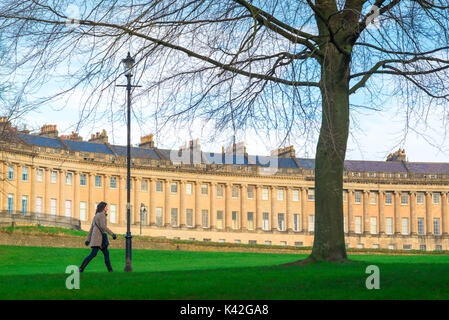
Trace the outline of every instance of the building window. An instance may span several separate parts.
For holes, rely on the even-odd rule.
[[[66,200],[65,203],[65,216],[67,217],[71,217],[72,215],[72,211],[71,200]]]
[[[442,246],[440,245],[436,245],[435,248],[436,251],[441,251],[442,250]]]
[[[355,233],[360,234],[362,233],[362,217],[360,216],[355,216]]]
[[[208,210],[202,210],[202,226],[203,228],[207,228],[209,227],[208,214]]]
[[[343,202],[347,202],[347,191],[343,190],[343,194],[342,192],[343,196]]]
[[[424,193],[422,192],[418,192],[417,195],[417,204],[424,204]]]
[[[442,234],[440,232],[440,218],[434,218],[433,220],[434,224],[433,222],[434,228],[434,235],[438,235]]]
[[[440,194],[438,193],[432,193],[433,204],[440,204]]]
[[[292,200],[296,202],[299,201],[299,190],[297,189],[293,189],[292,192]]]
[[[187,195],[191,195],[192,194],[193,186],[192,188],[192,183],[186,183],[186,193]]]
[[[232,186],[232,198],[236,199],[237,198],[239,197],[239,190],[238,186]]]
[[[42,212],[42,197],[37,197],[36,200],[36,207],[35,209],[38,216],[40,216]]]
[[[40,169],[37,169],[37,180],[38,182],[42,182],[43,180],[43,176],[44,170],[42,168],[38,168]]]
[[[12,180],[14,179],[14,166],[9,166],[9,170],[8,177],[11,181]]]
[[[315,219],[314,215],[309,215],[309,220],[308,231],[310,232],[314,232],[315,220]]]
[[[344,232],[347,233],[347,217],[346,216],[342,217],[344,218]]]
[[[178,208],[171,208],[171,226],[173,227],[177,227],[178,225]]]
[[[269,200],[269,189],[267,188],[263,188],[262,191],[262,200]]]
[[[110,188],[115,189],[116,189],[117,185],[117,178],[115,177],[111,177],[110,180]]]
[[[408,245],[404,244],[403,247],[404,250],[411,250],[411,245]]]
[[[370,204],[372,205],[376,205],[377,201],[377,193],[375,192],[370,192]]]
[[[420,250],[422,251],[426,251],[426,245],[420,245]]]
[[[300,231],[300,216],[299,214],[295,214],[293,215],[294,231]]]
[[[263,243],[266,245],[270,245],[273,243],[269,240],[267,240]]]
[[[280,241],[280,245],[284,246],[288,244],[287,243],[286,241]]]
[[[111,204],[110,207],[110,222],[112,223],[116,223],[117,221],[117,206],[115,204]]]
[[[308,201],[314,201],[315,199],[315,190],[313,189],[309,189],[308,192]]]
[[[391,218],[386,218],[386,234],[390,235],[393,234],[393,219]]]
[[[278,189],[278,200],[283,201],[284,199],[284,189]]]
[[[160,227],[161,227],[163,223],[162,222],[162,209],[161,207],[157,207],[156,210],[156,225]]]
[[[385,204],[387,205],[391,205],[392,203],[392,193],[390,192],[386,192],[385,195]]]
[[[101,187],[102,183],[101,178],[101,176],[95,176],[95,187]]]
[[[57,206],[56,208],[57,200],[53,198],[51,199],[50,200],[50,215],[51,215],[55,216],[57,211],[56,210]]]
[[[425,233],[425,231],[424,218],[418,218],[418,234],[420,235],[424,235]]]
[[[303,242],[294,242],[294,245],[300,247],[304,246],[303,245]]]
[[[408,235],[409,233],[409,223],[408,218],[402,218],[402,234],[404,235]]]
[[[222,184],[217,184],[217,198],[223,198],[224,190],[224,188]]]
[[[24,181],[28,181],[28,167],[23,167],[22,170],[22,180]]]
[[[148,180],[144,179],[142,179],[141,184],[141,191],[144,192],[148,192]]]
[[[247,196],[249,200],[255,199],[254,198],[254,186],[248,186],[247,189]]]
[[[156,181],[156,192],[163,192],[163,185],[162,181]]]
[[[178,183],[176,182],[172,182],[171,185],[171,193],[176,194],[178,191]]]
[[[257,240],[248,240],[248,244],[253,245],[257,244]]]
[[[278,213],[278,230],[281,231],[285,231],[285,224],[284,217],[284,213]]]
[[[22,198],[22,214],[24,214],[25,215],[28,211],[28,197],[27,195],[23,195]]]
[[[51,176],[51,183],[56,183],[57,181],[57,171],[52,171]]]
[[[354,203],[357,204],[361,204],[361,191],[355,191],[354,196]]]
[[[81,201],[80,204],[80,220],[85,221],[87,220],[86,213],[87,203],[83,201]]]
[[[13,203],[14,198],[13,194],[8,194],[8,212],[11,213],[13,212],[14,208],[14,201]]]
[[[401,205],[408,205],[408,193],[404,192],[402,192],[401,195]]]
[[[263,215],[263,226],[262,226],[264,231],[268,231],[269,229],[269,214],[268,212],[264,212]]]
[[[80,186],[86,186],[86,180],[87,182],[86,174],[80,174]]]
[[[233,229],[237,229],[238,227],[238,212],[236,211],[232,211],[232,227]]]
[[[390,244],[389,246],[388,244],[388,249],[390,250],[394,250],[395,249],[395,245],[394,244]]]
[[[204,195],[208,195],[208,185],[206,184],[202,184],[201,187],[201,194]]]
[[[191,209],[186,209],[186,225],[189,227],[193,227],[193,210]]]
[[[66,175],[66,184],[68,185],[72,185],[72,183],[73,173],[71,172],[67,172]]]
[[[223,212],[222,210],[218,210],[217,213],[217,229],[223,229]]]
[[[370,233],[373,234],[377,234],[377,217],[371,217],[370,220]]]
[[[247,218],[248,226],[248,230],[254,230],[254,212],[247,212]]]

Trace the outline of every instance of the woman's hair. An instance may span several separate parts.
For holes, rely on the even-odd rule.
[[[103,202],[101,202],[97,205],[96,212],[96,213],[101,212],[102,212],[107,205],[107,203],[102,201]]]

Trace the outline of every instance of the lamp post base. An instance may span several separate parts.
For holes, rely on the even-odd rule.
[[[131,234],[126,234],[125,239],[126,237],[126,262],[124,271],[127,272],[131,272],[133,271],[131,263],[131,256],[132,242],[132,238]]]

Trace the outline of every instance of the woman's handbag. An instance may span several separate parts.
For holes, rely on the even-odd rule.
[[[101,247],[103,248],[107,248],[109,246],[109,242],[108,238],[107,233],[103,232],[103,231],[98,225],[96,221],[95,222],[95,223],[97,227],[100,231],[102,234],[102,243]]]

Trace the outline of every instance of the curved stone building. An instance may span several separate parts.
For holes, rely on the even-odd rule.
[[[296,158],[293,146],[276,150],[269,156],[256,156],[248,155],[242,142],[219,153],[203,152],[196,140],[177,150],[160,149],[154,146],[153,136],[142,137],[140,146],[132,148],[132,184],[131,189],[132,233],[180,239],[239,243],[308,246],[313,244],[314,218],[314,159]],[[81,220],[81,229],[88,230],[98,202],[105,200],[110,204],[109,227],[117,233],[126,233],[126,146],[110,145],[105,131],[92,135],[89,141],[84,141],[76,134],[59,137],[55,125],[46,125],[36,136],[12,127],[4,116],[0,122],[2,133],[0,164],[0,207],[2,211],[27,215],[47,214],[70,217]],[[399,150],[384,161],[345,161],[344,192],[344,216],[347,247],[431,250],[448,250],[448,219],[449,163],[419,163],[407,161],[404,150]]]

